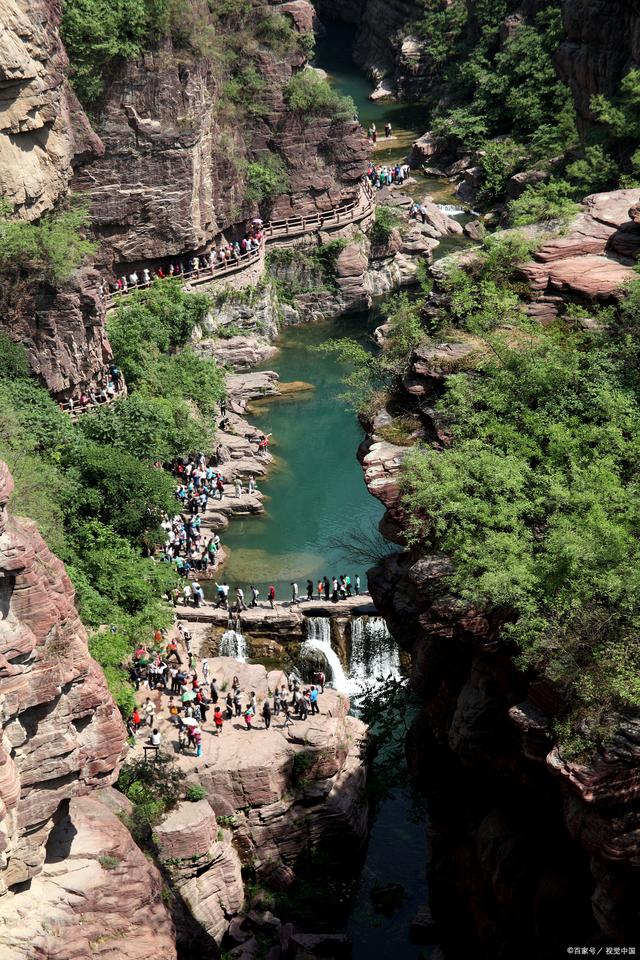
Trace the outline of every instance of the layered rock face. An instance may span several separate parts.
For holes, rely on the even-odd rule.
[[[65,77],[68,61],[58,33],[62,5],[55,0],[5,0],[0,33],[0,193],[11,205],[15,216],[33,221],[54,208],[66,195],[75,168],[105,152],[99,137],[95,134]],[[47,388],[64,399],[79,385],[88,386],[99,378],[111,354],[103,328],[104,312],[98,293],[99,276],[89,269],[80,271],[73,280],[60,289],[35,281],[18,288],[17,297],[10,297],[10,283],[5,283],[1,328],[26,346],[33,369]]]
[[[64,959],[74,956],[122,956],[137,960],[149,956],[149,943],[155,943],[158,957],[174,960],[170,919],[160,899],[159,875],[152,870],[113,810],[114,801],[104,791],[116,778],[125,740],[125,729],[99,666],[90,658],[86,635],[74,606],[74,590],[61,562],[49,551],[33,523],[6,513],[13,482],[5,464],[0,463],[0,558],[2,618],[0,622],[0,701],[2,721],[0,748],[0,954],[12,960],[26,960],[36,955]],[[121,930],[138,924],[123,953]],[[113,891],[114,877],[119,877],[118,890]]]
[[[61,4],[55,0],[4,0],[0,39],[0,192],[21,217],[32,220],[53,207],[66,192],[75,165],[100,154],[103,148],[65,78],[68,61],[58,33]]]
[[[256,214],[257,206],[245,200],[245,168],[248,161],[259,160],[268,152],[281,156],[289,176],[290,190],[275,201],[268,215],[276,218],[327,209],[356,197],[368,154],[366,144],[358,125],[288,112],[283,91],[293,72],[304,65],[304,55],[295,51],[278,59],[265,50],[257,54],[257,71],[265,87],[260,91],[260,109],[234,118],[228,114],[230,103],[212,64],[206,57],[195,58],[165,42],[157,52],[147,54],[142,60],[125,64],[109,86],[96,123],[106,148],[105,155],[80,172],[74,187],[90,196],[96,232],[101,242],[101,259],[107,264],[128,265],[201,250],[223,231]],[[313,8],[303,0],[273,6],[289,18],[300,31],[308,32],[313,24]]]

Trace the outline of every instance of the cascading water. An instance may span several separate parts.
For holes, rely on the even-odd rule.
[[[466,211],[462,208],[451,204],[437,204],[439,210],[445,214],[450,217],[454,217],[463,215]]]
[[[398,649],[389,632],[385,620],[380,617],[357,617],[352,620],[351,629],[351,651],[349,669],[350,676],[355,680],[362,682],[368,682],[400,676],[400,663]]]
[[[314,652],[320,653],[327,663],[327,672],[330,676],[330,682],[337,692],[346,694],[352,692],[354,686],[346,675],[338,656],[331,646],[331,625],[328,617],[307,617],[307,638],[301,648],[301,656]]]
[[[218,655],[222,657],[232,657],[241,662],[246,662],[247,652],[246,640],[242,633],[228,628],[222,635],[219,640]]]

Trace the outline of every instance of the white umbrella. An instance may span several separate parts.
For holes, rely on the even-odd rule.
[[[187,717],[182,720],[184,725],[191,726],[198,726],[198,721],[193,717]]]

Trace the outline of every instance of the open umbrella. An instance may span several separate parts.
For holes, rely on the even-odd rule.
[[[184,725],[193,727],[198,726],[198,721],[193,717],[187,717],[182,720]]]
[[[185,691],[181,698],[182,702],[188,702],[193,700],[197,697],[195,693],[190,691]]]

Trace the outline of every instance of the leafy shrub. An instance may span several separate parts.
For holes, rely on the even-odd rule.
[[[256,202],[271,200],[277,196],[288,191],[289,187],[289,177],[282,159],[274,154],[268,153],[263,156],[259,162],[250,162],[247,167],[247,178],[245,190],[245,197],[249,200]]]
[[[196,802],[206,798],[207,793],[203,786],[199,784],[193,784],[188,787],[185,795],[187,800],[192,802]]]
[[[103,92],[108,73],[119,60],[129,60],[137,58],[151,39],[167,33],[168,0],[66,0],[63,10],[61,33],[72,66],[71,81],[80,99],[87,104],[95,102]]]
[[[482,199],[493,200],[501,197],[504,193],[508,179],[517,172],[522,164],[525,154],[525,150],[522,145],[510,138],[505,138],[500,140],[488,141],[483,145],[483,151],[479,162],[483,172],[483,180],[481,194]]]
[[[614,186],[618,179],[619,172],[617,163],[604,149],[600,144],[585,147],[583,158],[575,161],[567,166],[566,171],[567,180],[571,182],[578,196],[582,197],[589,193],[601,191]]]
[[[0,379],[8,378],[13,379],[15,378],[20,379],[28,378],[30,371],[26,350],[22,344],[14,342],[6,333],[0,331]]]
[[[9,206],[4,202],[0,207],[0,273],[11,276],[21,270],[40,273],[47,279],[60,283],[65,282],[80,265],[85,257],[96,251],[96,245],[83,237],[81,232],[89,223],[89,212],[86,206],[78,204],[60,212],[46,214],[36,222],[9,219]]]
[[[385,205],[377,205],[375,211],[375,215],[374,222],[369,231],[369,238],[373,246],[383,246],[387,244],[391,238],[392,232],[399,224],[401,220],[400,214],[392,207]]]
[[[121,862],[119,858],[108,854],[98,856],[98,861],[101,867],[106,870],[110,870],[114,869],[119,866]]]
[[[171,756],[159,750],[153,761],[149,762],[142,758],[129,761],[122,766],[116,786],[134,805],[129,825],[132,833],[137,842],[148,846],[152,837],[152,829],[161,819],[166,812],[176,805],[180,798],[183,784],[186,775]]]
[[[292,76],[284,91],[285,100],[290,110],[302,116],[326,116],[338,120],[349,120],[356,112],[356,107],[351,98],[340,95],[327,80],[323,78],[312,68],[308,67]]]
[[[552,181],[527,186],[520,197],[511,201],[508,205],[509,222],[515,226],[522,226],[533,223],[541,223],[557,220],[567,220],[579,211],[579,207],[572,198],[573,192],[571,185],[563,180],[550,180]]]

